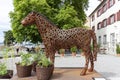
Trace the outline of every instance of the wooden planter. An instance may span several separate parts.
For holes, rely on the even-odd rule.
[[[31,76],[32,66],[33,65],[26,66],[22,66],[18,64],[16,64],[17,73],[18,77],[27,77]]]
[[[37,78],[39,80],[49,80],[51,77],[53,73],[54,67],[52,64],[51,66],[47,67],[48,68],[44,67],[36,66],[36,70]]]
[[[7,74],[2,76],[3,75],[0,75],[0,79],[8,79],[12,78],[13,74],[13,70],[7,70]]]

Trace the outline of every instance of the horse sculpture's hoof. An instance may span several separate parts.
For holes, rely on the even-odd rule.
[[[81,72],[80,75],[81,76],[87,75],[86,74]]]
[[[91,68],[87,70],[90,72],[93,72],[93,68]]]
[[[79,74],[82,76],[86,75],[86,70],[88,69],[83,69],[81,73]]]

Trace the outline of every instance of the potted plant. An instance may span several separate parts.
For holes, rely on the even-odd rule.
[[[33,54],[33,64],[32,68],[35,73],[36,71],[36,66],[39,60],[40,62],[41,58],[41,54],[43,53],[38,52],[35,54]]]
[[[63,57],[65,53],[65,49],[61,49],[59,50],[61,57]]]
[[[28,54],[22,54],[21,57],[21,62],[16,63],[16,65],[17,73],[18,77],[26,77],[31,76],[32,67],[33,61],[31,57],[31,54],[27,53]]]
[[[13,75],[13,70],[7,70],[7,65],[6,67],[5,63],[0,63],[0,79],[10,79]]]
[[[118,56],[120,56],[120,47],[117,43],[116,48],[117,57]]]
[[[80,53],[83,57],[85,55],[82,49],[80,49]]]
[[[11,70],[7,69],[6,63],[7,63],[9,57],[12,58],[12,56],[10,56],[9,51],[12,49],[8,47],[4,47],[4,49],[2,49],[2,54],[3,60],[2,64],[0,61],[0,79],[10,79],[13,75],[13,70]],[[12,53],[12,52],[11,51],[11,53]]]
[[[72,56],[76,56],[77,48],[76,46],[72,47],[70,49],[71,53],[72,51]]]
[[[46,57],[43,53],[41,56],[41,59],[38,63],[36,67],[36,71],[37,77],[38,80],[49,80],[53,73],[54,67],[54,66],[51,61],[47,58]]]

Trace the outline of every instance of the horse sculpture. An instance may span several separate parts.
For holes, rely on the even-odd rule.
[[[94,67],[94,61],[96,60],[97,54],[97,45],[96,38],[95,34],[93,30],[89,30],[81,28],[76,28],[65,30],[60,29],[46,18],[45,16],[39,13],[35,12],[32,12],[30,13],[23,19],[21,23],[25,26],[25,25],[32,24],[36,24],[39,32],[40,33],[45,46],[45,48],[46,56],[50,58],[50,60],[54,63],[55,56],[55,52],[60,49],[67,49],[71,47],[75,46],[79,49],[82,49],[84,51],[85,55],[85,57],[86,61],[85,66],[82,71],[80,75],[85,75],[88,68],[89,61],[91,64],[89,71],[93,71]],[[92,52],[91,50],[91,46],[90,48],[91,41],[92,40],[93,44],[93,48],[94,48]]]

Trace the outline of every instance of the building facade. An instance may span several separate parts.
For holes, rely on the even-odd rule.
[[[97,38],[97,42],[99,43],[100,47],[100,52],[103,53],[110,54],[114,54],[112,55],[116,54],[116,44],[120,44],[120,0],[103,0],[89,16],[90,20],[90,26],[95,29],[95,31]]]

